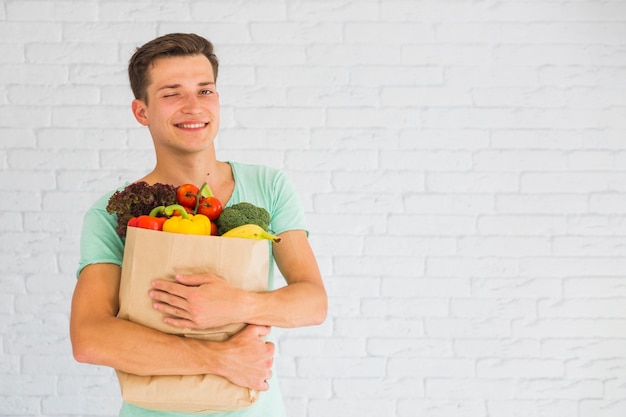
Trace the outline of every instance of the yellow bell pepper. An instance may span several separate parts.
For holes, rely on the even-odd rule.
[[[177,210],[181,215],[171,217],[163,223],[163,231],[168,232],[186,234],[207,235],[211,235],[211,222],[207,216],[200,214],[188,214],[186,210],[181,206],[176,204],[165,207],[163,210],[167,216],[171,216]]]

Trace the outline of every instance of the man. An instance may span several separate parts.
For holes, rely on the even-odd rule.
[[[288,285],[261,293],[251,293],[236,289],[214,275],[176,275],[177,282],[156,281],[149,295],[154,301],[154,308],[172,317],[167,323],[180,327],[203,329],[234,323],[250,323],[243,330],[224,342],[212,342],[169,335],[116,317],[124,242],[115,233],[116,217],[107,213],[105,209],[110,193],[102,197],[85,215],[81,244],[81,258],[77,283],[73,297],[70,328],[74,357],[80,362],[102,365],[139,375],[181,375],[218,374],[239,385],[263,391],[258,401],[243,411],[223,414],[230,416],[278,417],[285,414],[276,380],[272,376],[274,344],[264,341],[272,326],[293,327],[319,324],[324,321],[327,309],[327,297],[315,258],[308,242],[301,206],[291,184],[281,171],[261,166],[217,161],[214,142],[219,126],[219,98],[216,88],[218,62],[210,42],[194,34],[171,34],[157,38],[138,49],[130,60],[129,75],[135,99],[132,103],[132,111],[137,121],[150,130],[156,155],[156,166],[141,181],[175,185],[208,183],[215,196],[227,206],[244,200],[265,207],[271,214],[273,232],[281,237],[281,243],[273,246],[273,257]],[[121,417],[162,415],[124,403],[120,412]]]

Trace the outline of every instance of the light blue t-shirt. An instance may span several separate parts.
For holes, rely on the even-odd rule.
[[[229,162],[232,168],[235,184],[232,196],[225,206],[229,206],[241,202],[248,202],[266,209],[270,213],[271,221],[270,228],[273,233],[278,234],[290,230],[306,230],[303,208],[293,185],[284,172],[270,167]],[[81,255],[77,274],[87,265],[98,263],[111,263],[122,266],[124,241],[116,234],[117,216],[107,213],[106,207],[113,191],[99,199],[85,215],[81,239]],[[201,416],[222,417],[281,417],[285,415],[283,403],[275,371],[271,380],[269,390],[261,393],[260,398],[250,407],[244,410],[229,413],[191,414],[153,411],[123,403],[119,417],[197,417]],[[268,289],[273,288],[273,268],[269,268]]]

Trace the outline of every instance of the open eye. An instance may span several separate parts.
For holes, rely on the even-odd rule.
[[[209,89],[204,89],[200,91],[200,94],[203,95],[211,95],[215,93],[213,90]]]

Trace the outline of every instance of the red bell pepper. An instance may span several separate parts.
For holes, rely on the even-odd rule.
[[[149,215],[143,215],[131,218],[128,223],[128,226],[133,227],[137,227],[146,229],[162,231],[164,222],[167,220],[167,217],[155,217],[161,212],[160,207],[156,207],[158,208],[153,209]]]

